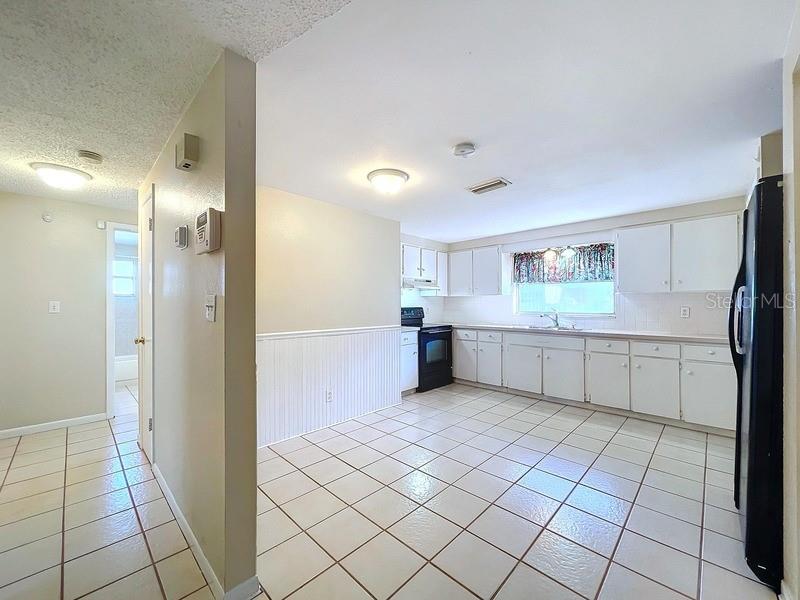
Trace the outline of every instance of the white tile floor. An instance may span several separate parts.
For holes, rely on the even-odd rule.
[[[743,561],[738,520],[732,501],[733,444],[732,439],[460,385],[408,397],[402,404],[259,450],[258,576],[271,599],[426,599],[495,598],[502,600],[538,598],[665,599],[775,599],[775,595],[755,580]]]
[[[180,599],[209,599],[213,597],[154,477],[147,459],[137,446],[136,386],[120,386],[116,396],[117,418],[0,441],[0,600],[15,599],[36,600],[90,598]]]

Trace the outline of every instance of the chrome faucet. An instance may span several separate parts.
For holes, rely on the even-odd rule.
[[[548,313],[544,313],[540,314],[540,317],[545,317],[549,319],[552,323],[552,327],[556,328],[560,327],[559,321],[559,317],[558,313],[555,309],[552,314]]]

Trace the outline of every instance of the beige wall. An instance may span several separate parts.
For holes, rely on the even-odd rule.
[[[140,199],[148,195],[151,183],[155,185],[154,251],[155,257],[154,314],[154,459],[220,583],[226,592],[255,575],[256,480],[254,274],[255,238],[255,65],[226,50],[183,116],[140,190]],[[222,249],[212,254],[196,255],[192,249],[180,250],[174,247],[173,229],[188,223],[193,234],[195,216],[209,206],[222,210]],[[174,168],[174,146],[185,131],[200,137],[200,160],[194,171],[186,172]],[[204,319],[205,294],[217,294],[217,322]]]
[[[400,242],[399,223],[369,215],[336,205],[270,188],[257,189],[257,305],[256,320],[258,333],[264,333],[391,325],[399,323],[400,295]]]
[[[106,231],[97,229],[96,221],[104,220],[136,224],[136,213],[75,202],[66,202],[0,192],[0,330],[3,342],[0,346],[0,430],[102,413],[106,410]],[[48,300],[60,300],[61,314],[48,314]],[[52,213],[53,221],[46,224],[41,217],[45,211]]]
[[[784,550],[784,597],[788,600],[798,600],[800,596],[800,533],[798,529],[800,525],[800,482],[798,476],[800,465],[800,412],[798,408],[798,328],[796,307],[784,312]],[[793,21],[783,66],[783,154],[784,176],[784,281],[785,293],[798,294],[798,260],[797,233],[800,215],[797,209],[800,198],[797,177],[800,154],[800,85],[797,81],[800,70],[797,63],[800,56],[800,16],[796,13]]]

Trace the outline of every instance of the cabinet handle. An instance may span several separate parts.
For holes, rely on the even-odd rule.
[[[692,375],[693,373],[693,371],[689,370],[686,371],[687,375]]]
[[[659,351],[659,345],[658,347],[657,345],[653,347],[654,352],[655,351]]]
[[[417,352],[416,351],[411,354],[413,355],[417,355]]]
[[[482,352],[485,350],[482,348],[478,350],[481,352]]]
[[[666,280],[665,279],[662,283],[665,285],[668,285],[669,282]]]
[[[683,280],[679,279],[678,278],[677,283],[681,284],[683,282],[681,281]]]
[[[626,368],[627,368],[627,363],[621,363],[621,367]]]
[[[611,346],[611,343],[607,343],[604,345],[608,348],[612,347]]]
[[[541,356],[542,355],[538,354],[537,353],[536,358],[541,358]]]
[[[477,350],[476,348],[472,348],[472,349],[475,353]]]
[[[636,370],[637,369],[641,369],[641,365],[640,364],[636,364],[638,365],[635,365]]]
[[[709,355],[715,355],[715,351],[713,350],[709,350],[707,351]]]
[[[550,357],[549,355],[545,355],[545,359],[548,359],[549,361]]]

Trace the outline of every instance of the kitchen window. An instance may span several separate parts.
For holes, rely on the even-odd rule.
[[[513,276],[516,313],[543,313],[557,311],[561,313],[580,315],[609,315],[615,313],[614,287],[615,255],[613,242],[595,243],[548,248],[513,254],[514,269]]]

